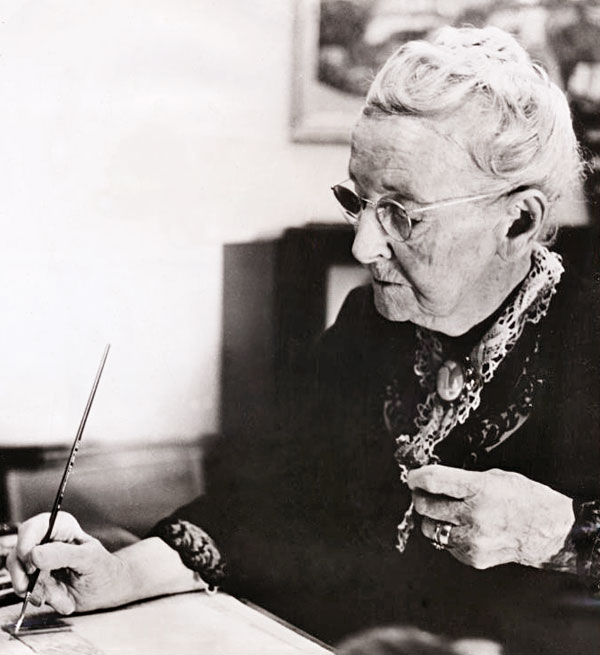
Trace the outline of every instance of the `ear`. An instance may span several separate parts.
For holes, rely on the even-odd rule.
[[[535,188],[528,188],[511,194],[507,197],[507,212],[506,219],[502,225],[502,232],[500,236],[499,253],[502,258],[508,260],[518,259],[531,249],[532,242],[536,239],[545,220],[549,209],[549,201],[543,192]]]

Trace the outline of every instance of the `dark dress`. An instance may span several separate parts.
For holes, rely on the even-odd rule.
[[[572,575],[514,565],[478,570],[457,562],[448,552],[435,550],[416,528],[404,553],[396,551],[396,528],[410,502],[410,493],[400,481],[393,436],[384,422],[383,404],[393,402],[397,429],[410,428],[416,404],[423,397],[413,370],[416,342],[414,325],[387,321],[375,311],[370,287],[361,287],[350,293],[334,326],[325,333],[297,388],[297,415],[281,417],[281,429],[247,443],[227,434],[214,460],[207,494],[174,514],[167,522],[187,520],[209,533],[228,562],[223,589],[251,600],[328,642],[364,627],[392,622],[413,625],[452,636],[483,635],[511,644],[514,652],[543,652],[567,639],[570,652],[586,652],[600,617],[589,620],[565,604],[565,597],[588,598],[584,580]],[[435,450],[443,464],[477,470],[496,468],[518,472],[577,500],[600,499],[600,359],[597,344],[600,315],[600,283],[581,281],[567,269],[545,317],[538,325],[528,324],[518,342],[484,388],[480,407]],[[485,327],[480,325],[463,337],[443,340],[445,351],[458,354],[468,352]]]

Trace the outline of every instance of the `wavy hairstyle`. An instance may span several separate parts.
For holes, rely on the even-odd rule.
[[[573,130],[571,115],[566,97],[541,66],[533,62],[527,53],[511,35],[495,27],[475,28],[444,27],[436,33],[431,41],[411,41],[400,47],[387,61],[374,79],[367,96],[363,115],[391,114],[412,115],[441,119],[455,115],[466,108],[476,110],[477,128],[467,131],[463,144],[476,166],[492,184],[511,189],[533,186],[543,191],[552,203],[582,180],[584,167],[579,146]],[[540,234],[540,240],[548,240],[554,229],[549,219]]]

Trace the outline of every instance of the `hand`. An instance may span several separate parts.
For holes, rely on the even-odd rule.
[[[39,606],[45,601],[61,614],[70,614],[75,611],[85,611],[106,607],[111,607],[127,602],[131,584],[127,565],[118,556],[110,554],[99,541],[83,531],[74,517],[64,512],[59,512],[52,535],[52,541],[43,545],[39,545],[48,527],[49,513],[40,514],[23,523],[19,530],[17,545],[9,555],[7,565],[15,591],[20,597],[26,593],[29,577],[37,567],[41,572],[32,595],[32,602]]]
[[[535,482],[519,474],[496,469],[483,472],[475,472],[433,464],[408,472],[408,484],[412,492],[416,511],[423,516],[422,531],[427,538],[433,539],[438,522],[452,524],[447,550],[458,560],[479,569],[483,569],[505,563],[513,562],[539,568],[561,549],[574,521],[572,500],[540,483]]]

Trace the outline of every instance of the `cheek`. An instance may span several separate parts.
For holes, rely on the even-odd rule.
[[[407,244],[400,244],[394,248],[395,257],[406,277],[412,284],[419,288],[435,287],[439,285],[440,280],[452,272],[456,256],[454,249],[458,254],[459,250],[453,242],[443,238],[441,234],[432,233],[424,236],[417,241]]]
[[[460,225],[456,225],[452,231],[433,230],[422,239],[403,250],[398,249],[395,254],[409,277],[417,284],[431,290],[437,289],[453,295],[468,281],[478,278],[493,256],[495,251],[490,234],[479,229],[473,230],[460,229]]]

